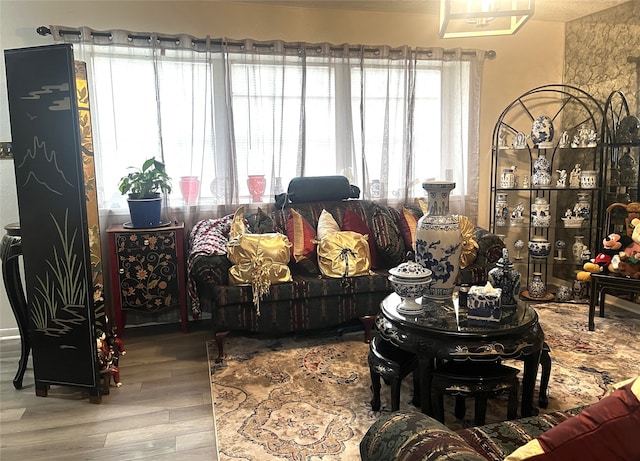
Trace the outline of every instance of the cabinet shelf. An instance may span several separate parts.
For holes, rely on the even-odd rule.
[[[600,209],[604,210],[611,204],[617,202],[626,203],[639,201],[640,177],[639,171],[640,161],[640,139],[629,142],[629,133],[623,133],[624,119],[631,116],[626,97],[622,91],[616,90],[609,95],[604,107],[604,115],[602,125],[602,138],[605,163],[604,161],[603,175],[606,186],[601,198]],[[598,241],[602,240],[604,231],[602,228],[598,235]]]
[[[544,191],[562,191],[587,192],[601,190],[606,188],[601,186],[592,188],[586,188],[564,187],[551,186],[547,187],[527,188],[514,187],[516,188],[495,188],[496,192],[501,192],[507,193],[510,191],[523,191],[527,192]]]
[[[571,282],[581,264],[575,264],[571,251],[576,236],[583,235],[584,249],[593,254],[598,249],[597,234],[601,219],[600,213],[602,197],[608,189],[603,174],[604,157],[602,144],[572,147],[568,145],[560,147],[559,140],[581,143],[599,136],[602,128],[603,110],[599,102],[579,88],[560,84],[542,86],[526,92],[511,102],[500,115],[494,127],[492,143],[490,213],[490,231],[502,235],[510,254],[515,254],[514,243],[517,239],[525,241],[541,236],[552,242],[552,253],[546,258],[535,258],[530,256],[526,247],[521,250],[522,260],[515,260],[514,264],[526,269],[526,280],[523,272],[523,285],[529,281],[533,272],[542,272],[546,284],[552,279]],[[596,187],[575,187],[575,182],[570,180],[570,173],[575,170],[596,172]],[[578,193],[589,211],[581,227],[565,226],[562,218],[579,210]],[[512,211],[520,202],[524,207],[524,222],[511,225],[510,220]],[[562,239],[567,245],[564,254],[567,260],[557,260],[554,242]],[[526,146],[515,148],[511,144],[511,139],[522,138],[523,133],[526,137]],[[549,220],[549,226],[533,226],[532,207],[535,203],[536,222]],[[503,187],[510,184],[509,171],[514,168],[517,175],[516,187]],[[558,185],[559,173],[562,169],[567,172],[565,187]],[[541,130],[534,123],[545,118],[552,122]],[[541,147],[533,144],[544,141],[545,134],[553,145]],[[524,175],[528,175],[528,187],[522,187]],[[542,176],[537,170],[545,163],[544,167]]]

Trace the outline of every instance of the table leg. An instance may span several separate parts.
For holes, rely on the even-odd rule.
[[[591,286],[590,303],[589,308],[589,312],[588,327],[589,331],[594,331],[595,327],[595,312],[596,304],[598,301],[599,294],[600,289],[598,280],[592,277]]]
[[[421,388],[420,395],[422,412],[430,416],[433,416],[433,411],[431,397],[431,391],[432,373],[434,366],[434,359],[431,357],[419,357],[420,384]]]
[[[605,305],[606,293],[606,289],[603,285],[603,287],[600,291],[599,296],[599,316],[600,318],[604,318],[605,314]]]
[[[8,299],[17,323],[21,341],[21,353],[17,372],[13,380],[14,389],[21,389],[23,385],[23,379],[26,369],[31,347],[28,329],[28,307],[23,288],[19,267],[19,257],[22,253],[20,237],[5,235],[2,239],[0,246],[0,258],[2,261],[2,267],[3,279]]]
[[[372,315],[363,316],[358,319],[363,323],[364,329],[364,343],[370,343],[372,338],[371,335],[371,331],[375,323],[375,319],[376,317]]]
[[[538,414],[538,409],[534,407],[534,392],[538,368],[540,361],[541,349],[528,355],[523,359],[524,365],[524,370],[522,382],[522,392],[521,413],[522,417],[534,416]]]

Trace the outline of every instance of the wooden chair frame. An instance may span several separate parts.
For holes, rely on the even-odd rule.
[[[596,305],[599,305],[599,317],[604,317],[605,305],[605,296],[607,292],[623,292],[627,294],[637,295],[640,294],[640,280],[616,275],[591,274],[591,291],[589,313],[589,331],[595,330],[595,315]],[[629,236],[633,234],[634,227],[630,222],[635,218],[640,218],[640,202],[632,202],[630,203],[613,203],[606,208],[605,215],[605,223],[604,228],[605,236],[614,233],[623,233]]]

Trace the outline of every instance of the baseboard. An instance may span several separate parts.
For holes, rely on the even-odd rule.
[[[636,303],[620,298],[610,295],[605,295],[605,303],[620,308],[633,312],[640,315],[640,304]]]
[[[0,329],[0,340],[16,339],[20,339],[19,329],[16,327],[12,328],[10,328]]]

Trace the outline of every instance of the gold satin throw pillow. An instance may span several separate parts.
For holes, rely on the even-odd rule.
[[[256,310],[256,314],[260,316],[260,301],[269,291],[272,283],[281,283],[293,281],[289,268],[290,250],[291,244],[285,235],[278,233],[254,234],[245,233],[229,241],[227,248],[227,256],[233,265],[228,272],[230,285],[241,285],[250,284],[252,288],[253,300]]]
[[[340,231],[331,233],[318,242],[317,250],[319,267],[322,274],[327,277],[337,278],[361,276],[370,274],[370,251],[366,236],[352,231]]]
[[[288,239],[285,235],[278,233],[273,233],[257,234],[245,233],[236,238],[230,239],[227,248],[227,256],[232,264],[238,264],[245,263],[254,259],[260,254],[265,259],[272,263],[288,264],[290,259],[290,249],[291,245]]]
[[[471,220],[467,217],[462,215],[457,215],[462,235],[462,252],[460,258],[460,268],[463,269],[473,264],[477,257],[479,245],[478,244],[475,237],[475,226]]]
[[[230,239],[232,240],[237,238],[247,232],[244,214],[245,209],[244,206],[240,206],[235,212],[232,219],[230,230]]]

